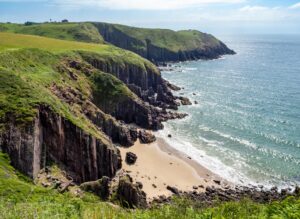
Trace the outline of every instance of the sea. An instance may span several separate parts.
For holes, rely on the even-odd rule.
[[[187,97],[194,103],[189,106],[180,106],[178,111],[188,113],[188,117],[181,120],[172,120],[164,123],[165,128],[157,133],[159,137],[163,138],[169,145],[186,154],[203,166],[231,182],[244,185],[263,185],[267,188],[275,186],[280,187],[292,187],[300,183],[300,35],[245,35],[243,36],[229,36],[219,37],[227,46],[235,51],[237,55],[227,55],[215,60],[205,60],[176,63],[170,63],[170,67],[162,71],[162,77],[183,89],[174,93],[174,95]],[[167,136],[171,134],[171,139]]]

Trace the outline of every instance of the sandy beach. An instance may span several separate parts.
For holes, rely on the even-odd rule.
[[[221,185],[216,184],[213,180],[221,180],[221,178],[182,153],[173,148],[162,139],[158,138],[154,143],[148,144],[141,144],[138,140],[132,147],[126,148],[120,148],[123,161],[122,165],[122,169],[128,173],[132,177],[135,182],[141,182],[143,185],[143,190],[146,192],[148,201],[151,201],[154,197],[158,197],[160,195],[164,195],[168,196],[172,194],[166,187],[171,186],[183,191],[193,191],[195,190],[199,192],[204,191],[207,186],[213,186],[217,187]],[[137,155],[137,162],[133,165],[129,165],[125,162],[126,152],[132,152]]]

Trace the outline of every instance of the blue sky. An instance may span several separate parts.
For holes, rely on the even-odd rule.
[[[0,22],[15,22],[22,23],[26,21],[35,21],[40,22],[52,20],[61,20],[65,18],[71,21],[103,21],[145,27],[155,27],[176,29],[197,29],[216,34],[254,34],[258,33],[269,34],[275,34],[289,33],[300,34],[300,0],[195,0],[0,0]]]

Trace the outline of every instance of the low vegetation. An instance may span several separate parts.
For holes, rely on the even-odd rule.
[[[167,29],[161,29],[139,28],[131,27],[123,25],[113,24],[109,24],[118,30],[126,34],[127,35],[143,42],[150,41],[153,45],[173,51],[173,52],[194,50],[196,48],[213,47],[221,42],[211,35],[195,30],[189,30],[175,31]]]
[[[14,218],[71,218],[75,218],[128,219],[132,218],[149,219],[155,218],[158,219],[174,219],[209,219],[213,218],[220,219],[266,218],[283,219],[298,219],[300,216],[300,198],[291,197],[281,202],[277,202],[266,204],[258,204],[248,200],[237,202],[220,203],[213,207],[204,207],[199,204],[192,203],[188,200],[180,199],[174,199],[173,204],[145,210],[128,210],[102,201],[97,197],[86,192],[82,198],[76,197],[68,192],[61,194],[50,188],[45,188],[35,185],[9,165],[9,158],[4,154],[0,152],[0,218],[7,219]]]
[[[98,43],[103,44],[105,38],[102,31],[104,27],[106,33],[114,33],[115,38],[120,38],[122,41],[122,36],[126,36],[134,42],[136,42],[136,45],[126,45],[123,43],[119,43],[125,46],[121,46],[119,47],[126,48],[135,47],[135,51],[141,50],[146,51],[147,49],[147,41],[150,41],[152,45],[175,52],[184,51],[189,51],[197,49],[211,48],[215,48],[219,46],[221,42],[213,36],[196,30],[188,30],[176,31],[165,29],[161,29],[139,28],[116,24],[112,24],[97,22],[70,23],[62,22],[60,23],[30,23],[30,25],[22,24],[0,23],[0,32],[9,32],[13,33],[35,35],[59,39],[93,43]]]
[[[41,24],[28,22],[23,25],[21,24],[8,24],[4,23],[0,24],[0,32],[2,31],[15,33],[32,35],[36,35],[65,40],[69,40],[85,42],[96,43],[105,43],[102,37],[99,33],[95,26],[90,23],[64,23],[66,22],[58,23],[45,23]]]

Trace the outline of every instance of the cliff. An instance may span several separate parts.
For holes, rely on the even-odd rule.
[[[214,59],[226,54],[234,54],[234,51],[230,49],[222,42],[213,36],[199,31],[193,30],[174,31],[166,29],[152,29],[131,27],[122,25],[103,23],[93,23],[98,29],[105,41],[117,46],[134,52],[154,62],[181,61],[203,59]]]
[[[97,22],[84,22],[80,23],[34,23],[30,25],[12,24],[0,24],[0,32],[9,32],[36,35],[67,40],[72,40],[93,43],[97,43],[101,44],[106,43],[112,44],[118,47],[134,52],[147,59],[155,63],[171,61],[181,61],[203,59],[214,59],[227,54],[234,54],[234,51],[230,49],[222,42],[210,34],[203,33],[196,30],[188,30],[176,31],[165,29],[155,29],[139,28],[122,25]]]
[[[50,163],[56,163],[63,169],[78,183],[99,179],[103,176],[113,177],[121,166],[121,158],[116,145],[127,146],[132,145],[140,135],[133,123],[143,128],[156,130],[162,128],[162,121],[174,118],[180,118],[185,116],[156,107],[172,108],[176,101],[156,67],[148,61],[133,53],[114,47],[106,45],[101,48],[86,50],[93,44],[72,43],[78,51],[69,51],[70,42],[32,36],[0,33],[0,45],[10,45],[8,49],[4,48],[0,53],[0,149],[10,155],[12,165],[25,174],[33,178]],[[25,48],[21,47],[36,47],[44,50]],[[162,96],[169,99],[169,101],[163,101]],[[54,45],[48,49],[49,44]],[[56,45],[61,45],[56,50]],[[153,102],[147,102],[150,98]],[[45,48],[40,47],[47,44]]]

